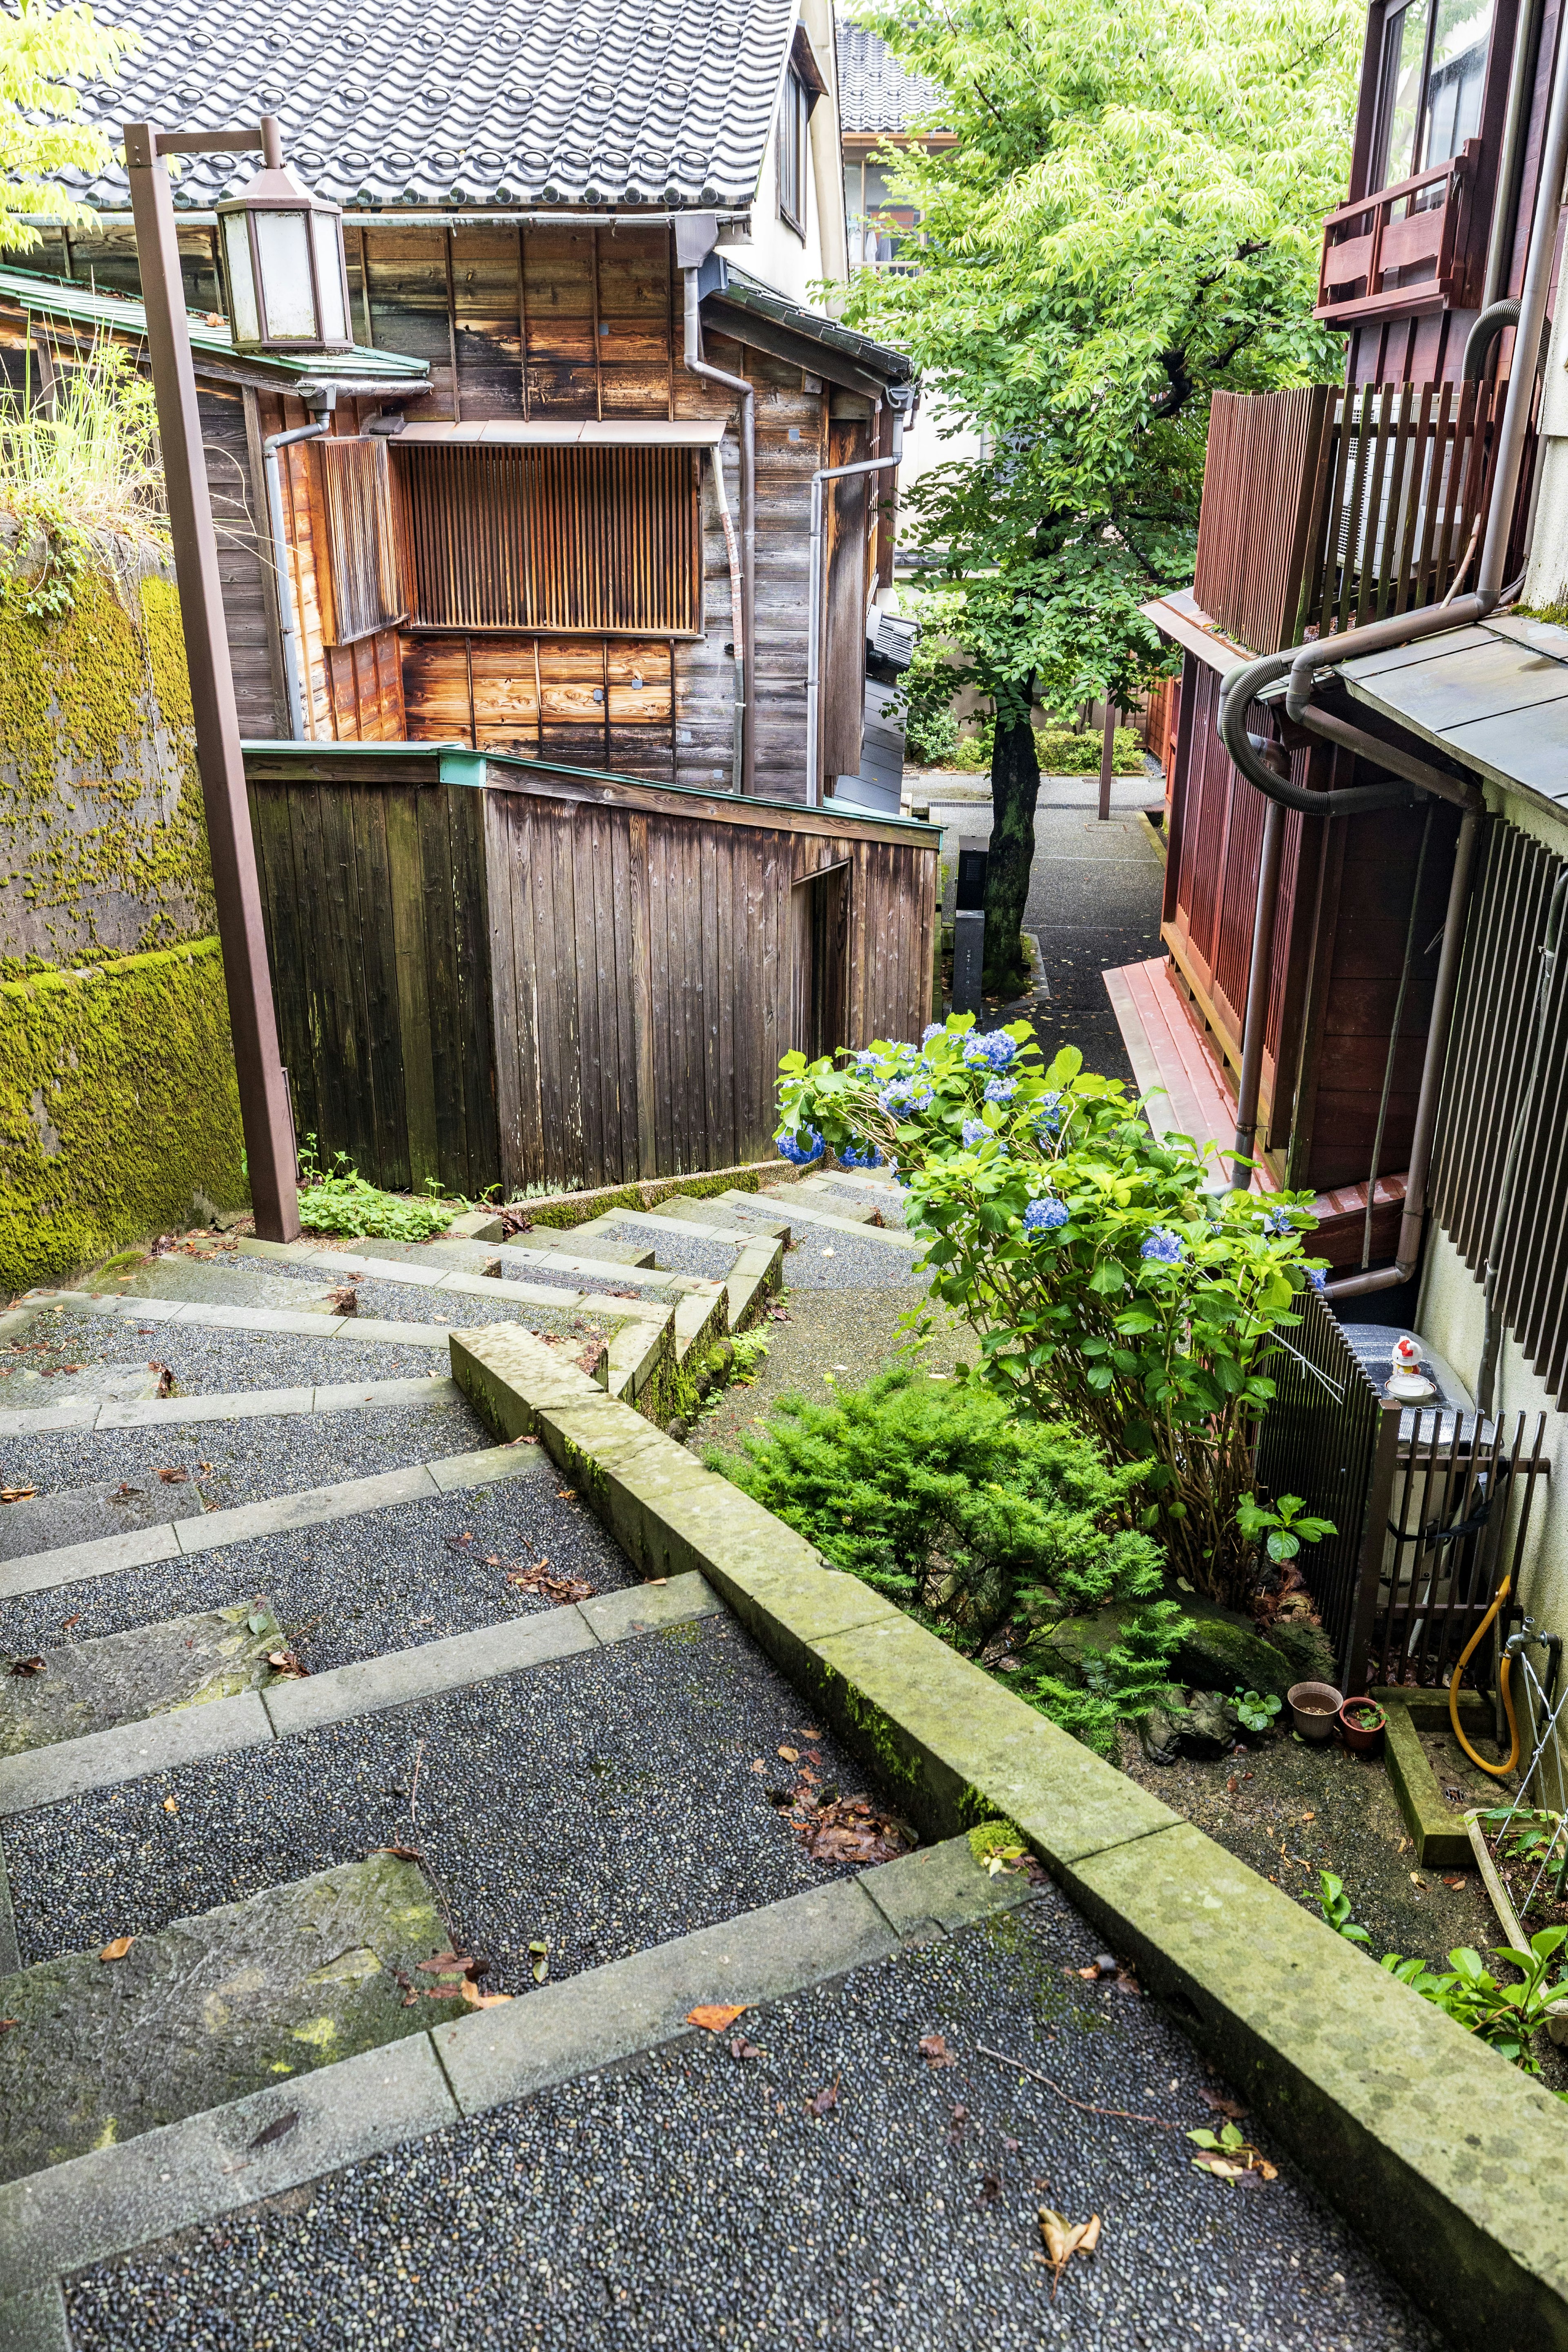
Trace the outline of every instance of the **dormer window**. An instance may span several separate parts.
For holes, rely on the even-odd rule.
[[[1425,171],[1433,170],[1459,153],[1467,140],[1479,137],[1494,0],[1405,0],[1384,13],[1373,188],[1393,186]]]

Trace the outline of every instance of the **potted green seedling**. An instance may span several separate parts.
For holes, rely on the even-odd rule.
[[[1339,1709],[1338,1717],[1345,1745],[1355,1752],[1370,1753],[1375,1750],[1383,1738],[1387,1719],[1384,1710],[1367,1696],[1355,1696],[1346,1700]]]

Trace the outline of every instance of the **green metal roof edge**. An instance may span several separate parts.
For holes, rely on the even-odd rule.
[[[384,377],[390,382],[428,379],[428,363],[399,354],[357,345],[338,355],[237,352],[227,330],[214,329],[201,314],[186,313],[192,350],[207,352],[242,364],[277,370],[283,377]],[[0,299],[9,299],[30,311],[80,320],[144,336],[146,332],[145,305],[132,297],[99,292],[76,282],[8,268],[0,268]]]
[[[696,799],[743,801],[747,807],[780,810],[795,815],[840,814],[849,821],[892,826],[940,842],[942,828],[927,821],[846,807],[838,813],[827,803],[812,811],[798,803],[757,794],[741,795],[717,788],[676,784],[605,771],[590,770],[488,750],[477,753],[468,745],[424,741],[326,741],[289,739],[247,739],[242,741],[242,753],[282,754],[291,756],[403,757],[435,758],[441,762],[440,781],[473,785],[475,768],[494,765],[642,790],[650,789]]]
[[[723,265],[722,281],[710,289],[718,299],[728,299],[823,344],[900,383],[913,379],[914,362],[904,353],[897,352],[826,316],[790,300],[734,267],[726,254],[718,255]]]

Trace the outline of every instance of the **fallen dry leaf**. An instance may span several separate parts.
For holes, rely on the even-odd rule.
[[[758,1759],[753,1760],[750,1769],[754,1773],[760,1774],[765,1771],[765,1764],[763,1759]]]
[[[510,2001],[513,1997],[504,1993],[484,1993],[470,1980],[465,1979],[460,1988],[462,1998],[470,2005],[479,2009],[491,2006],[501,2005]]]
[[[815,1729],[801,1727],[797,1733],[798,1737],[808,1741],[819,1741],[822,1737],[821,1733]]]
[[[549,1560],[542,1559],[531,1568],[509,1573],[506,1581],[519,1590],[528,1591],[555,1605],[569,1605],[593,1596],[596,1588],[585,1580],[549,1572]]]
[[[1052,2209],[1042,2207],[1038,2211],[1038,2220],[1045,2244],[1047,2259],[1055,2275],[1055,2285],[1058,2285],[1067,2266],[1075,2254],[1092,2255],[1097,2250],[1100,2234],[1100,2220],[1098,2213],[1092,2213],[1087,2221],[1076,2224],[1068,2222],[1063,2216]]]
[[[808,2097],[805,2102],[809,2113],[819,2116],[826,2114],[838,2105],[838,2085],[839,2078],[836,2077],[833,2082]]]
[[[1462,1874],[1445,1876],[1444,1884],[1452,1890],[1462,1890],[1468,1883],[1466,1877]]]
[[[171,1370],[167,1365],[151,1359],[148,1363],[148,1370],[157,1375],[157,1383],[155,1393],[159,1398],[166,1398],[172,1393],[174,1383],[174,1377]]]
[[[579,1500],[576,1491],[568,1487],[564,1487],[557,1491],[556,1498],[574,1504]]]
[[[13,1661],[9,1671],[13,1676],[32,1676],[45,1673],[45,1660],[41,1654],[30,1657]]]
[[[920,2053],[933,2069],[952,2065],[956,2063],[955,2055],[949,2050],[944,2038],[939,2034],[930,2034],[921,2038],[918,2045]]]
[[[545,1940],[534,1940],[528,1947],[533,1979],[537,1984],[542,1984],[547,1979],[549,1945]]]
[[[876,1810],[863,1794],[825,1800],[818,1804],[805,1789],[796,1792],[795,1821],[808,1857],[817,1862],[872,1864],[899,1857],[911,1841],[897,1820]],[[803,1804],[811,1808],[803,1817],[798,1808]]]
[[[163,1808],[167,1814],[175,1815],[179,1812],[178,1801],[174,1796],[171,1795],[164,1800]]]
[[[1193,2159],[1194,2168],[1203,2169],[1220,2179],[1234,2182],[1248,2173],[1255,2173],[1265,2181],[1274,2181],[1278,2177],[1277,2168],[1248,2145],[1233,2152],[1204,2151]]]
[[[700,2004],[688,2013],[687,2022],[715,2034],[722,2032],[744,2012],[746,2005]]]
[[[776,1752],[782,1759],[792,1764],[799,1761],[799,1751],[795,1747],[786,1744],[778,1746]]]
[[[173,1486],[178,1486],[188,1482],[188,1474],[183,1467],[176,1465],[157,1467],[156,1474],[161,1482]]]
[[[994,2202],[1001,2197],[1001,2182],[999,2177],[994,2174],[987,2174],[983,2177],[980,2190],[981,2201]]]
[[[344,1317],[356,1317],[358,1309],[357,1294],[348,1282],[329,1291],[327,1295],[327,1304],[337,1315]],[[351,1282],[359,1277],[351,1277]]]
[[[743,2035],[738,2035],[728,2045],[731,2056],[737,2061],[746,2061],[763,2058],[766,2053],[760,2046],[753,2043]]]
[[[268,1654],[268,1663],[281,1678],[307,1678],[310,1672],[293,1650],[286,1649]]]
[[[1419,1891],[1425,1891],[1426,1886],[1426,1880],[1418,1873],[1414,1872],[1409,1874],[1411,1885]]]
[[[372,1853],[382,1853],[393,1858],[421,1863],[424,1858],[420,1850],[400,1844],[391,1844],[369,1850]]]
[[[1212,2111],[1237,2122],[1241,2121],[1248,2112],[1244,2105],[1228,2095],[1200,2086],[1195,2095]]]
[[[61,1622],[61,1631],[68,1630],[79,1622],[84,1612],[77,1612]]]
[[[257,2135],[248,2145],[254,2150],[275,2143],[284,2137],[295,2128],[300,2119],[299,2111],[290,2111],[277,2119]]]
[[[0,2018],[0,2032],[17,2028],[21,2025],[22,2021],[15,2018]]]
[[[121,1485],[108,1498],[112,1502],[120,1502],[138,1497],[144,1492],[122,1481]]]
[[[31,1485],[0,1487],[0,1502],[10,1503],[36,1497],[37,1492],[36,1486]]]
[[[120,1960],[126,1956],[135,1940],[135,1937],[127,1935],[113,1938],[100,1951],[100,1961],[111,1962]]]

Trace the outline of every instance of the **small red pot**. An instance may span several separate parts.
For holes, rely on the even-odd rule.
[[[1382,1742],[1386,1726],[1386,1716],[1375,1703],[1363,1696],[1347,1699],[1339,1710],[1337,1717],[1345,1744],[1352,1752],[1373,1753]]]

